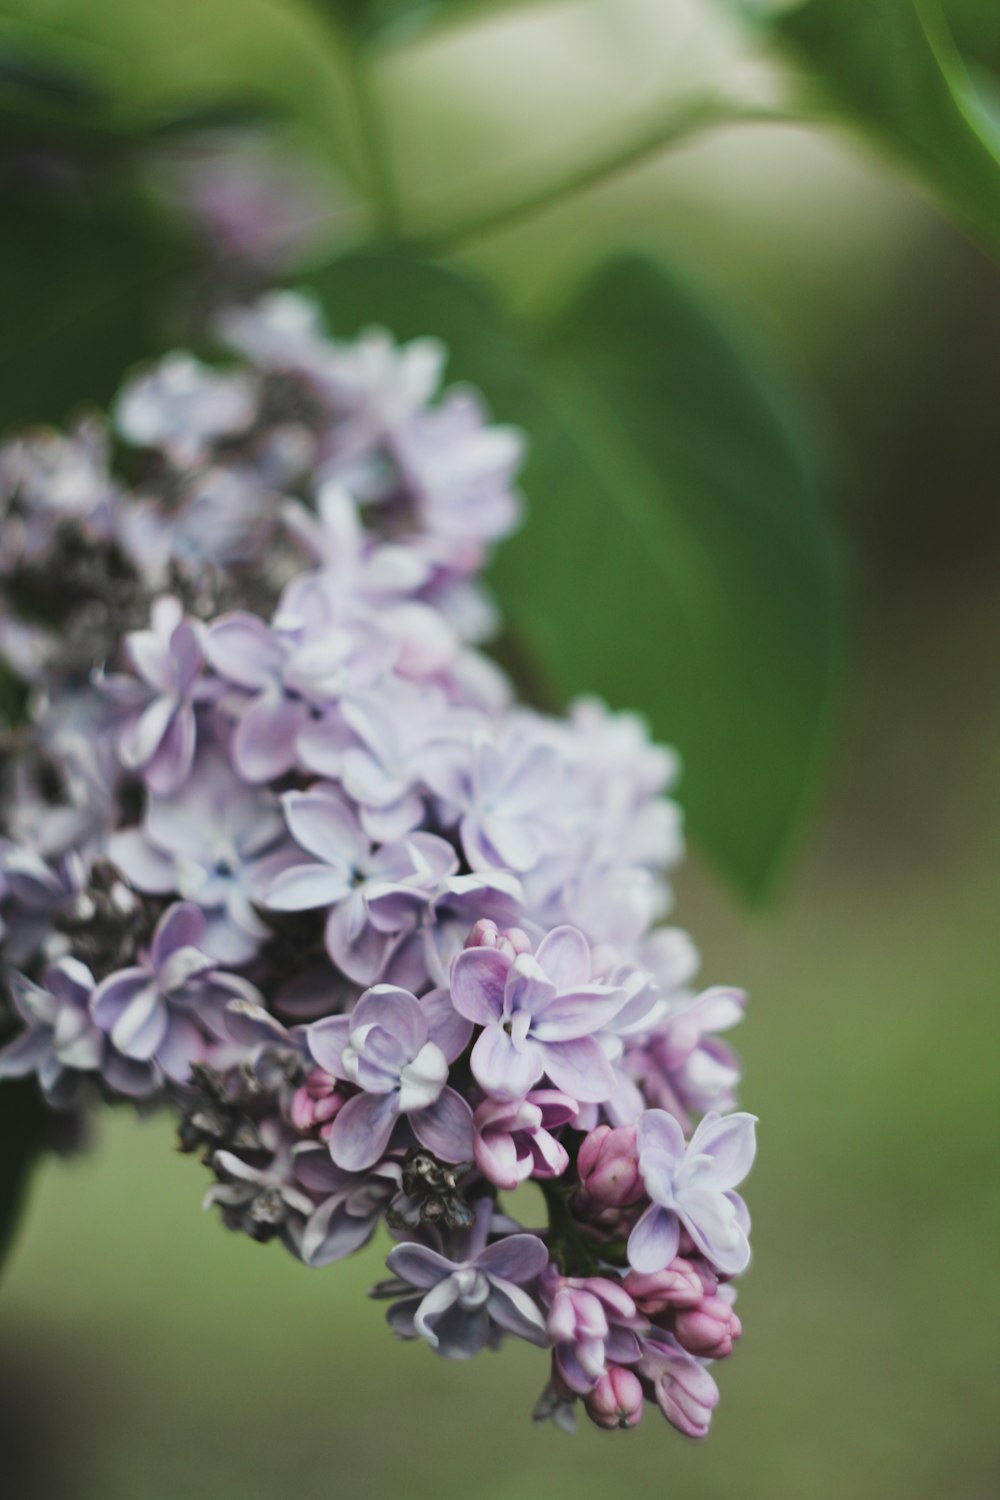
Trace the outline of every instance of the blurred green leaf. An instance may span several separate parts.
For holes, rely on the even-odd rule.
[[[41,1101],[35,1079],[0,1081],[0,1269],[11,1247],[23,1205],[32,1170],[44,1146],[48,1133],[48,1115]]]
[[[4,210],[17,230],[0,238],[0,433],[15,423],[62,420],[75,405],[107,402],[131,362],[162,352],[165,334],[165,309],[188,262],[188,253],[155,222],[147,222],[125,204],[114,206],[73,193],[68,199],[38,195],[8,196]]]
[[[350,96],[350,65],[342,30],[313,5],[272,0],[170,0],[170,4],[137,4],[132,0],[3,0],[3,38],[41,59],[88,59],[95,82],[111,93],[121,110],[150,117],[151,124],[177,113],[239,109],[269,110],[308,128],[314,143],[349,174],[361,172],[361,154]]]
[[[394,26],[411,25],[417,29],[443,24],[460,25],[483,18],[495,12],[534,5],[538,7],[545,0],[314,0],[315,4],[332,15],[342,24],[362,35],[373,35]]]
[[[936,0],[807,0],[806,4],[777,18],[777,29],[819,75],[838,104],[853,115],[898,156],[915,168],[968,230],[996,253],[1000,253],[1000,133],[994,127],[951,33],[944,10]],[[959,16],[964,34],[971,30],[968,6]]]
[[[974,60],[996,73],[1000,73],[1000,7],[991,0],[942,0],[946,17],[960,51],[964,57]]]
[[[561,696],[598,691],[615,707],[637,709],[649,717],[658,736],[679,745],[687,764],[681,796],[692,832],[748,893],[766,887],[812,790],[825,735],[837,651],[837,556],[807,448],[779,409],[778,385],[769,369],[732,342],[689,294],[652,267],[629,261],[607,272],[533,358],[483,290],[445,270],[398,255],[354,257],[311,279],[338,335],[348,336],[374,321],[403,339],[432,332],[450,347],[449,375],[481,386],[498,420],[519,422],[529,435],[530,456],[523,482],[530,506],[525,530],[502,547],[493,577],[514,635]]]
[[[605,480],[614,508],[576,560],[577,609],[587,617],[572,628],[567,598],[558,649],[572,662],[573,687],[580,691],[587,677],[614,703],[633,702],[649,713],[658,735],[678,745],[686,764],[681,796],[691,828],[716,859],[749,895],[766,891],[813,795],[826,744],[839,659],[840,565],[815,446],[803,414],[768,359],[682,281],[650,262],[628,257],[604,269],[555,328],[548,346],[564,404],[591,465]],[[559,527],[552,527],[547,545],[559,548]],[[546,540],[536,534],[536,559]]]

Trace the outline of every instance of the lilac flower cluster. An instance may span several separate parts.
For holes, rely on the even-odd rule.
[[[684,1434],[704,1436],[719,1395],[710,1368],[741,1335],[730,1281],[749,1264],[748,1213],[737,1191],[754,1158],[754,1118],[732,1110],[739,1065],[721,1037],[744,1013],[738,990],[694,988],[698,958],[688,937],[669,925],[669,871],[683,852],[672,755],[650,743],[641,721],[586,699],[558,718],[519,705],[505,676],[480,648],[495,620],[479,577],[492,545],[518,523],[519,434],[490,424],[474,391],[439,388],[444,352],[432,339],[398,347],[378,331],[346,345],[327,340],[308,301],[277,293],[222,317],[220,334],[243,362],[219,370],[177,353],[128,382],[108,427],[91,418],[69,433],[31,432],[0,450],[0,646],[23,702],[22,723],[4,733],[0,873],[3,969],[11,1028],[0,1053],[0,1079],[33,1075],[55,1112],[132,1099],[175,1109],[183,1149],[200,1152],[214,1179],[206,1197],[228,1226],[261,1241],[277,1237],[307,1266],[322,1267],[364,1246],[384,1222],[395,1242],[379,1287],[395,1334],[459,1359],[513,1336],[550,1350],[551,1376],[536,1413],[571,1427],[578,1402],[599,1427],[634,1427],[648,1399]],[[522,1226],[516,1188],[533,1181],[547,1210],[544,1227]]]

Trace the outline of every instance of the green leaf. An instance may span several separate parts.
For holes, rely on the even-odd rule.
[[[995,73],[1000,73],[1000,7],[987,0],[943,0],[946,17],[957,45],[963,57],[974,60]]]
[[[579,620],[570,628],[573,593],[569,588],[548,626],[577,692],[589,681],[615,704],[634,703],[648,713],[658,734],[679,747],[686,767],[680,795],[692,832],[749,895],[766,893],[815,793],[826,746],[840,655],[840,557],[813,437],[803,414],[767,356],[725,322],[686,284],[651,262],[629,257],[607,266],[560,322],[548,343],[564,404],[589,464],[604,480],[612,504],[608,514],[587,518],[590,539],[578,543],[574,582]],[[548,536],[535,531],[533,592],[545,588],[541,553],[557,549],[566,527],[547,518]]]
[[[165,336],[165,310],[190,259],[186,248],[172,241],[159,224],[146,222],[131,205],[89,200],[81,195],[65,200],[31,197],[6,199],[5,209],[18,229],[0,238],[0,434],[18,423],[63,420],[78,404],[103,404],[113,395],[130,363],[163,351]]]
[[[807,0],[807,4],[776,18],[777,29],[821,79],[837,104],[871,131],[890,151],[917,171],[963,226],[996,254],[1000,252],[1000,138],[950,32],[947,17],[937,0]],[[968,15],[962,12],[962,31],[968,31]]]
[[[10,1250],[23,1207],[32,1171],[45,1145],[49,1122],[48,1114],[40,1098],[36,1081],[32,1079],[0,1082],[0,1268]]]
[[[397,27],[421,31],[443,25],[465,25],[499,11],[525,7],[532,4],[538,7],[545,0],[313,0],[319,8],[333,15],[339,23],[363,36],[370,36]]]
[[[276,0],[170,0],[170,4],[145,4],[127,0],[4,0],[4,34],[23,52],[40,58],[89,57],[96,81],[106,87],[122,110],[157,118],[183,111],[253,105],[307,128],[313,147],[328,154],[347,174],[361,174],[362,156],[350,100],[350,61],[344,36],[331,7],[322,15],[317,6]]]
[[[772,372],[729,340],[688,294],[651,267],[628,262],[606,273],[534,358],[482,289],[442,269],[397,255],[352,257],[311,280],[339,336],[379,322],[402,338],[431,333],[451,348],[449,375],[481,386],[498,420],[519,422],[528,434],[531,454],[523,482],[529,508],[526,528],[502,547],[493,580],[514,635],[561,697],[598,691],[615,707],[637,709],[649,717],[657,735],[679,745],[687,765],[681,795],[692,833],[745,890],[757,894],[767,885],[813,788],[827,724],[836,653],[836,551],[804,444],[779,412]]]

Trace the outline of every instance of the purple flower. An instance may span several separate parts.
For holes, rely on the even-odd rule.
[[[719,1400],[719,1391],[710,1373],[697,1359],[685,1352],[671,1335],[659,1332],[643,1340],[642,1357],[637,1367],[638,1374],[651,1383],[654,1395],[663,1415],[677,1430],[690,1437],[697,1439],[707,1436],[713,1411]]]
[[[546,847],[547,815],[556,796],[560,767],[555,749],[520,725],[497,737],[484,732],[476,733],[471,743],[428,769],[428,779],[436,793],[459,813],[462,846],[473,871],[504,869],[519,873],[531,870],[539,861]]]
[[[337,484],[331,482],[320,486],[314,511],[294,502],[288,502],[283,512],[285,524],[309,556],[328,574],[334,574],[342,588],[374,604],[414,595],[426,582],[430,573],[429,565],[409,546],[377,542],[363,527],[357,504],[349,494]]]
[[[247,469],[217,466],[199,471],[183,487],[170,510],[163,509],[155,500],[141,500],[124,511],[120,529],[121,544],[151,586],[164,586],[170,578],[172,563],[176,563],[195,588],[203,587],[214,571],[256,561],[266,546],[275,511],[275,499],[259,474]]]
[[[205,916],[196,906],[183,902],[170,907],[157,924],[147,961],[112,974],[98,985],[90,1001],[93,1018],[118,1051],[134,1061],[159,1068],[176,1083],[188,1080],[191,1063],[205,1058],[212,1038],[224,1035],[222,1015],[226,1003],[234,999],[260,1000],[252,986],[237,976],[216,971],[215,961],[204,953]]]
[[[68,958],[46,968],[42,985],[36,985],[17,971],[10,972],[9,985],[12,1002],[26,1029],[0,1051],[0,1080],[36,1073],[46,1098],[54,1108],[67,1108],[76,1102],[83,1074],[100,1071],[105,1051],[104,1036],[90,1017],[89,1004],[94,982],[90,970],[76,960]]]
[[[570,1160],[565,1148],[550,1132],[571,1120],[577,1114],[578,1102],[555,1090],[538,1090],[517,1101],[486,1100],[477,1107],[473,1116],[475,1131],[474,1156],[479,1169],[487,1179],[502,1189],[511,1190],[530,1177],[541,1179],[559,1177],[566,1169]]]
[[[127,441],[137,446],[161,448],[178,468],[190,467],[203,459],[215,439],[246,430],[256,413],[255,381],[245,372],[222,373],[204,366],[187,353],[175,352],[129,383],[119,397],[116,412],[117,426]]]
[[[202,1205],[205,1211],[217,1205],[228,1228],[241,1230],[255,1240],[265,1242],[278,1235],[293,1253],[299,1254],[304,1227],[313,1209],[312,1197],[295,1181],[293,1170],[294,1154],[297,1143],[276,1117],[261,1121],[258,1132],[259,1144],[247,1152],[256,1159],[249,1163],[233,1150],[223,1149],[213,1152],[209,1163],[219,1179],[205,1194]]]
[[[648,1324],[620,1283],[608,1276],[578,1278],[561,1276],[555,1265],[549,1264],[539,1286],[547,1308],[546,1333],[554,1349],[555,1368],[568,1389],[582,1395],[593,1389],[610,1364],[632,1364],[640,1358],[641,1349],[637,1334],[647,1332]]]
[[[474,1046],[470,1065],[479,1084],[490,1096],[513,1100],[526,1094],[546,1073],[556,1087],[582,1102],[603,1102],[615,1089],[615,1077],[606,1056],[594,1034],[613,1017],[625,1001],[624,991],[590,983],[590,956],[586,938],[576,929],[561,926],[545,936],[535,955],[520,954],[512,960],[503,950],[478,947],[464,950],[454,962],[451,987],[452,1002],[458,1013],[485,1028]]]
[[[109,856],[134,889],[147,894],[176,895],[201,907],[207,919],[203,941],[204,951],[224,964],[242,964],[253,957],[270,930],[255,911],[253,882],[261,861],[284,834],[284,822],[274,795],[254,789],[239,780],[223,755],[215,751],[199,757],[187,782],[171,796],[151,795],[143,825],[113,834],[109,846]]]
[[[322,319],[319,307],[307,297],[297,293],[282,290],[266,293],[251,306],[227,308],[217,318],[217,331],[228,346],[247,357],[261,370],[298,375],[319,389],[324,388],[335,353],[322,331]]]
[[[1,905],[3,910],[5,930],[3,934],[4,958],[14,965],[27,964],[41,949],[49,932],[52,916],[74,893],[74,881],[62,860],[55,867],[36,849],[4,839],[0,841],[0,878],[3,884]]]
[[[43,430],[0,448],[0,503],[16,495],[17,506],[4,516],[3,537],[0,547],[0,570],[5,571],[42,555],[51,544],[59,522],[71,521],[90,538],[107,538],[119,517],[120,489],[108,472],[108,439],[103,423],[89,418],[79,424],[69,436]]]
[[[242,706],[231,748],[233,762],[240,775],[250,782],[261,782],[282,776],[295,765],[297,736],[309,719],[309,707],[300,696],[287,693],[284,674],[292,644],[270,628],[261,618],[245,611],[235,611],[216,619],[205,635],[205,655],[217,674],[249,695]]]
[[[465,945],[471,929],[479,919],[491,921],[494,928],[511,929],[522,916],[524,899],[521,883],[512,875],[500,871],[487,874],[452,875],[443,880],[418,918],[416,930],[393,952],[387,974],[393,981],[416,991],[422,988],[428,979],[434,986],[446,986],[452,964]]]
[[[456,1162],[469,1158],[472,1148],[472,1113],[464,1099],[446,1084],[449,1063],[464,1047],[463,1035],[445,1018],[443,1029],[432,1027],[433,1017],[411,993],[386,985],[378,985],[364,993],[350,1017],[334,1017],[313,1023],[307,1030],[308,1045],[315,1061],[332,1076],[349,1081],[362,1090],[337,1113],[329,1137],[330,1154],[336,1166],[357,1173],[373,1165],[384,1155],[398,1120],[405,1115],[418,1142],[443,1160]]]
[[[739,1061],[730,1048],[713,1034],[728,1029],[743,1020],[747,998],[740,990],[714,986],[671,1011],[647,1046],[646,1085],[652,1100],[678,1116],[682,1125],[687,1126],[687,1111],[701,1113],[728,1108],[732,1103],[741,1072]]]
[[[308,1266],[320,1267],[341,1259],[361,1248],[371,1239],[387,1205],[399,1190],[401,1172],[398,1163],[385,1161],[361,1173],[347,1172],[335,1165],[324,1146],[304,1144],[294,1152],[294,1171],[296,1178],[318,1202],[303,1230],[300,1248],[301,1257]]]
[[[103,679],[102,688],[126,713],[116,739],[121,764],[128,770],[142,773],[150,789],[166,795],[176,790],[189,774],[194,757],[196,737],[195,703],[203,694],[199,693],[202,658],[194,625],[184,618],[179,600],[164,595],[153,602],[150,629],[133,632],[126,637],[125,653],[137,677],[118,675]]]
[[[436,410],[422,412],[395,432],[394,454],[415,497],[421,529],[427,534],[422,547],[439,562],[463,572],[477,571],[483,562],[483,545],[511,532],[519,521],[520,505],[512,480],[524,457],[524,437],[516,427],[488,425],[481,400],[472,391],[452,390]]]
[[[305,727],[297,745],[303,764],[322,775],[338,777],[348,795],[358,804],[361,822],[373,840],[395,840],[418,825],[424,812],[423,786],[440,766],[444,752],[437,740],[446,703],[434,690],[393,679],[381,684],[378,693],[354,690],[340,704],[336,723],[322,718]]]
[[[419,1289],[422,1295],[395,1303],[388,1314],[391,1325],[401,1338],[423,1337],[440,1356],[467,1360],[481,1351],[491,1339],[491,1325],[541,1346],[546,1342],[542,1312],[524,1287],[536,1279],[548,1261],[544,1243],[533,1234],[513,1233],[486,1245],[490,1222],[490,1200],[484,1200],[476,1206],[476,1221],[452,1259],[417,1242],[397,1245],[387,1257],[387,1268],[400,1280]]]
[[[334,785],[318,783],[306,792],[286,792],[283,802],[286,820],[295,842],[313,858],[297,864],[282,855],[280,870],[261,888],[261,902],[273,910],[292,911],[331,907],[326,926],[326,944],[331,957],[344,973],[359,983],[370,983],[379,977],[399,932],[413,928],[433,889],[458,866],[453,847],[435,835],[420,832],[375,850],[348,802]]]
[[[637,1272],[653,1273],[667,1266],[678,1252],[682,1225],[704,1256],[722,1273],[730,1276],[745,1269],[751,1257],[747,1234],[749,1221],[743,1201],[733,1190],[749,1172],[755,1152],[754,1117],[743,1112],[722,1117],[710,1112],[699,1124],[687,1147],[678,1120],[663,1110],[649,1110],[638,1123],[639,1169],[652,1203],[635,1225],[628,1242],[628,1261]]]

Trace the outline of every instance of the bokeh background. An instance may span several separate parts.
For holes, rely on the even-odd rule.
[[[175,1152],[167,1120],[102,1119],[88,1157],[43,1165],[0,1292],[0,1489],[13,1500],[254,1500],[404,1493],[441,1500],[590,1500],[673,1492],[690,1500],[868,1500],[988,1500],[1000,1481],[996,1407],[1000,1198],[996,1180],[1000,842],[1000,276],[993,261],[943,215],[922,181],[860,133],[824,122],[733,124],[462,246],[453,263],[488,278],[506,304],[527,320],[556,309],[608,249],[639,248],[693,275],[773,344],[824,434],[833,511],[847,564],[845,666],[817,805],[768,901],[749,903],[694,840],[674,913],[703,949],[705,981],[745,983],[753,1001],[738,1043],[746,1064],[745,1105],[761,1116],[759,1159],[749,1186],[756,1258],[739,1297],[746,1338],[719,1375],[724,1397],[709,1441],[693,1446],[650,1417],[635,1434],[566,1436],[527,1420],[545,1373],[537,1350],[509,1347],[467,1369],[392,1340],[364,1289],[379,1276],[384,1244],[320,1273],[231,1235],[199,1212],[201,1169]],[[768,99],[783,62],[718,23],[717,6],[616,3],[527,6],[386,46],[377,66],[391,149],[412,202],[487,202],[489,182],[542,181],[561,150],[576,163],[630,104],[709,76]],[[298,103],[281,116],[331,215],[322,233],[350,245],[364,219],[346,170],[323,146],[338,106],[317,84],[315,9],[255,1],[162,7],[115,1],[0,0],[0,40],[27,39],[49,57],[116,54],[124,89],[182,103],[237,82]],[[280,17],[266,57],[239,18],[269,11]],[[669,639],[635,645],[652,684]],[[982,5],[982,62],[998,37]],[[956,7],[955,25],[976,21],[974,4]],[[516,629],[519,599],[500,600]]]

